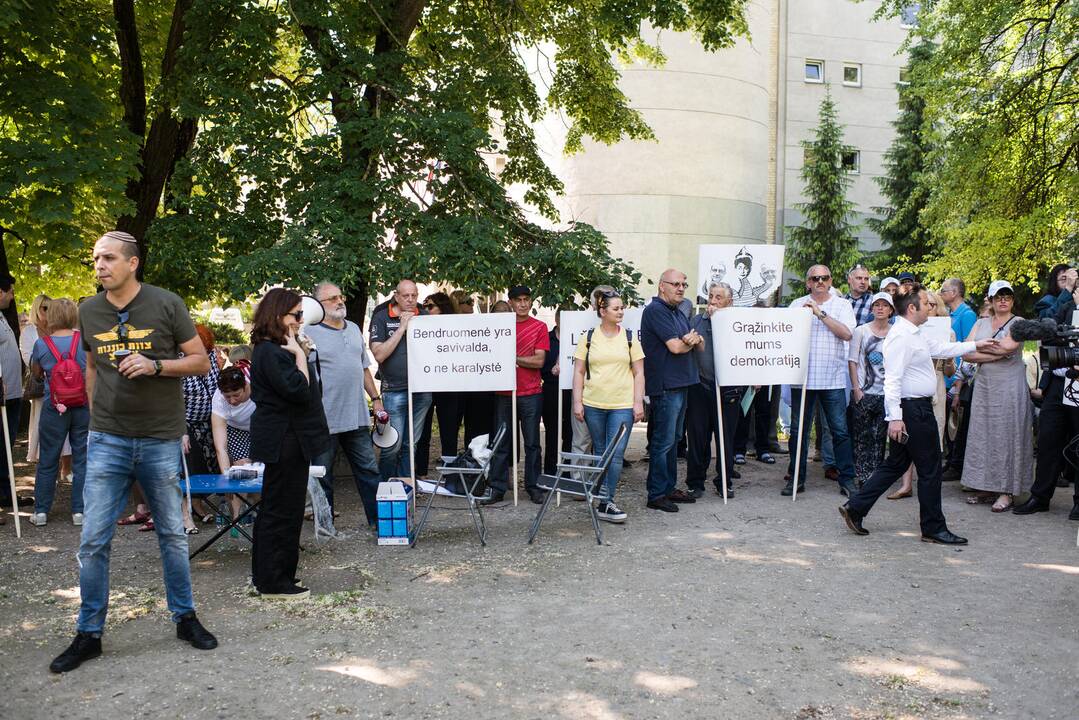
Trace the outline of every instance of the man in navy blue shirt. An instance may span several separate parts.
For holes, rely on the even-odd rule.
[[[651,422],[654,426],[649,449],[650,461],[647,482],[648,498],[647,507],[668,512],[678,512],[677,503],[693,503],[696,499],[690,494],[677,488],[677,441],[684,425],[688,388],[699,382],[697,367],[690,352],[704,340],[697,332],[691,329],[687,318],[679,309],[688,286],[686,274],[675,269],[668,269],[661,275],[658,292],[642,313],[641,342],[645,357],[644,363],[646,390],[651,406]]]

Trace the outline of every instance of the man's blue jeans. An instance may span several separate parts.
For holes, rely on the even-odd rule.
[[[846,394],[843,388],[806,391],[804,419],[807,430],[801,444],[801,461],[798,482],[799,486],[804,485],[806,474],[806,461],[809,443],[809,433],[808,428],[812,427],[811,419],[818,403],[831,434],[835,458],[835,466],[839,473],[839,484],[852,483],[854,478],[852,446],[846,420]],[[802,400],[802,389],[791,387],[791,421],[790,456],[788,473],[793,479],[798,439],[800,431],[799,422],[799,407]]]
[[[517,419],[525,451],[524,464],[526,492],[536,487],[542,468],[542,456],[539,427],[542,414],[542,393],[517,397]],[[491,440],[497,433],[503,423],[508,431],[499,447],[492,456],[489,468],[489,483],[494,493],[505,493],[510,485],[510,459],[514,440],[511,427],[512,413],[512,396],[495,395],[495,420],[492,431]]]
[[[384,408],[390,416],[390,424],[398,431],[400,440],[394,447],[381,449],[378,465],[382,481],[388,481],[392,478],[410,476],[411,468],[409,444],[411,437],[419,438],[422,434],[425,419],[432,402],[432,393],[416,393],[412,394],[413,416],[411,435],[408,426],[408,390],[383,392],[382,397]]]
[[[630,434],[634,421],[632,409],[603,409],[585,406],[584,411],[585,420],[589,429],[589,433],[593,440],[593,451],[595,455],[603,456],[621,426],[626,426],[626,433],[615,450],[604,478],[600,497],[606,501],[612,501],[619,481],[623,465],[624,454],[629,442]]]
[[[675,490],[677,479],[677,442],[683,431],[687,402],[687,388],[679,388],[665,391],[665,393],[649,396],[651,408],[650,421],[654,425],[649,450],[650,461],[647,479],[648,501],[658,500],[665,497]]]
[[[84,512],[83,489],[86,470],[87,438],[89,423],[89,407],[72,407],[62,414],[56,411],[48,398],[43,398],[38,430],[39,446],[39,459],[35,480],[35,513],[49,513],[52,507],[62,451],[65,439],[70,437],[73,480],[71,502],[71,513]]]
[[[334,502],[333,484],[334,480],[333,467],[338,447],[344,452],[351,469],[358,493],[362,501],[368,525],[373,524],[377,518],[376,495],[381,476],[375,457],[370,426],[331,435],[328,449],[314,460],[313,465],[323,465],[326,469],[326,475],[319,480],[332,509]]]
[[[83,491],[85,513],[78,556],[80,571],[81,606],[77,623],[78,631],[99,635],[104,630],[109,596],[109,565],[112,539],[118,519],[124,508],[133,482],[138,482],[149,506],[154,522],[161,554],[168,607],[175,623],[183,615],[194,611],[188,556],[188,543],[182,520],[180,478],[181,455],[180,440],[128,437],[93,431],[89,434],[86,478]]]

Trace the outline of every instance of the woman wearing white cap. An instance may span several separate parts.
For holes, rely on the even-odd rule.
[[[979,492],[967,500],[972,504],[994,500],[992,508],[993,512],[1003,512],[1011,508],[1013,496],[1022,493],[1029,487],[1034,463],[1031,433],[1033,414],[1026,378],[1026,372],[1021,352],[1003,356],[975,352],[963,356],[964,360],[979,364],[973,395],[967,444],[961,481],[964,486]],[[998,280],[990,284],[988,295],[993,311],[992,317],[977,320],[967,340],[1010,338],[1009,329],[1016,316],[1012,312],[1014,301],[1014,292],[1009,282]]]
[[[885,420],[883,343],[891,327],[890,321],[894,313],[892,297],[888,292],[878,292],[872,298],[870,307],[873,317],[871,322],[856,327],[849,345],[848,363],[851,381],[852,420],[851,427],[856,485],[861,485],[883,460],[887,437],[887,424]]]

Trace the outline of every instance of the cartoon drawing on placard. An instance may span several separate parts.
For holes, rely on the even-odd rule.
[[[764,246],[742,246],[731,258],[730,254],[734,247],[730,245],[705,245],[700,248],[701,283],[697,295],[697,303],[702,304],[707,302],[709,288],[713,283],[726,282],[732,289],[734,307],[768,306],[771,296],[779,287],[778,280],[782,266],[783,246],[768,245]],[[733,275],[728,275],[728,261],[733,269]]]

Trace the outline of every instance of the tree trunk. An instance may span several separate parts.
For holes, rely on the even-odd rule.
[[[146,130],[146,96],[140,46],[135,20],[134,0],[114,0],[114,13],[117,23],[117,40],[119,45],[122,71],[121,97],[124,107],[124,120],[130,130],[140,138],[138,175],[127,184],[126,195],[134,204],[134,213],[120,216],[116,222],[116,228],[131,233],[138,241],[141,260],[138,271],[140,280],[147,265],[148,244],[146,240],[147,231],[157,214],[165,185],[177,164],[193,146],[197,130],[197,120],[192,118],[181,119],[176,116],[170,103],[165,102]],[[167,43],[162,62],[160,84],[171,82],[185,28],[185,16],[194,0],[176,0]]]
[[[11,276],[5,245],[3,241],[5,235],[10,234],[21,242],[23,238],[13,231],[0,226],[0,279],[5,279]],[[20,328],[16,300],[14,293],[15,288],[13,286],[13,295],[10,305],[1,312],[14,333],[16,344],[18,344],[20,337]]]

